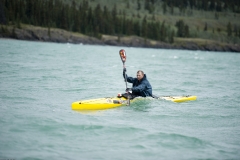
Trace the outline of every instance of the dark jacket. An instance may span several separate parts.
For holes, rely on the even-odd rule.
[[[133,83],[132,90],[132,94],[135,95],[144,97],[151,96],[152,96],[152,87],[148,80],[147,79],[146,74],[144,74],[144,77],[140,80],[142,81],[138,81],[138,79],[136,78],[128,77],[126,74],[127,82],[132,83]],[[125,78],[125,74],[123,74],[124,80]]]

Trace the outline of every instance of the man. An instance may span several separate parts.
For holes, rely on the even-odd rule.
[[[151,85],[147,79],[146,74],[145,75],[143,71],[140,71],[142,70],[137,71],[137,78],[128,77],[126,74],[126,69],[124,66],[123,72],[123,76],[126,81],[127,79],[127,82],[132,83],[133,83],[133,84],[132,88],[127,88],[126,91],[128,93],[132,91],[131,99],[132,97],[132,99],[138,96],[146,97],[148,96],[152,97],[152,89]]]

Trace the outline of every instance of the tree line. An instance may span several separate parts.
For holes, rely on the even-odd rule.
[[[144,9],[148,10],[150,12],[148,13],[153,13],[156,8],[157,7],[155,7],[158,2],[163,2],[163,7],[162,5],[163,11],[166,11],[166,7],[170,7],[172,10],[174,6],[175,7],[180,8],[178,9],[183,10],[189,7],[189,8],[194,9],[208,11],[215,11],[220,12],[224,11],[229,10],[236,13],[240,13],[240,1],[238,0],[144,0]],[[138,6],[142,6],[140,4],[140,0],[136,0],[138,1]]]
[[[128,18],[124,10],[120,12],[115,4],[111,10],[105,6],[103,7],[99,4],[94,7],[91,7],[88,1],[84,0],[80,3],[76,3],[76,0],[68,1],[71,3],[67,3],[61,0],[0,0],[0,24],[11,25],[21,28],[21,23],[44,27],[53,28],[60,28],[68,31],[77,32],[96,37],[100,39],[102,34],[113,35],[120,37],[124,35],[134,35],[149,39],[173,43],[175,36],[180,37],[190,37],[189,26],[181,20],[177,21],[175,25],[177,29],[176,33],[171,27],[164,22],[155,21],[154,14],[150,17],[145,16],[141,18],[140,16]],[[214,5],[212,4],[213,0],[206,1],[204,0],[163,0],[163,6],[177,6],[179,7],[183,6],[198,7],[204,10],[203,4],[207,2],[207,9],[216,8],[220,0],[214,0]],[[158,1],[159,0],[136,0],[136,9],[139,10],[143,7],[147,10],[153,12]],[[236,26],[229,23],[227,26],[227,35],[230,36],[234,35],[240,38],[240,29]],[[222,0],[221,5],[221,10],[227,6],[232,6],[233,0],[226,1]],[[235,8],[239,5],[238,1],[234,3]],[[204,30],[205,32],[207,29],[207,25],[206,23]],[[224,5],[222,3],[225,2]]]
[[[21,27],[21,23],[51,28],[59,28],[64,29],[68,31],[78,32],[84,34],[95,37],[100,38],[102,34],[115,35],[119,36],[126,35],[134,35],[155,40],[159,40],[167,42],[173,42],[173,38],[175,34],[173,30],[163,22],[157,22],[153,20],[149,20],[146,16],[141,19],[137,18],[127,18],[125,11],[123,11],[119,14],[116,4],[111,10],[105,6],[102,8],[99,3],[96,7],[92,8],[89,4],[87,0],[83,0],[79,5],[73,0],[71,4],[65,3],[61,0],[2,0],[2,4],[0,1],[0,9],[3,8],[3,9],[0,13],[0,24],[12,24]]]

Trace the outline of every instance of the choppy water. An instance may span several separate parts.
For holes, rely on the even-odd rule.
[[[0,159],[6,158],[23,159],[145,159],[240,159],[240,53],[230,53],[156,49],[81,45],[48,43],[7,40],[1,39],[0,45]],[[153,87],[154,94],[161,95],[198,95],[198,101],[177,104],[165,101],[146,99],[133,104],[113,109],[84,113],[71,110],[71,103],[78,100],[112,96],[124,91],[125,85],[122,76],[122,63],[118,51],[123,48],[127,51],[127,74],[135,76],[138,69],[144,70]]]

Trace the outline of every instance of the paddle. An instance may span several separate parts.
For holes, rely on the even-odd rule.
[[[126,54],[125,50],[121,49],[119,52],[119,54],[123,64],[123,69],[127,67],[125,67],[126,58]],[[127,104],[130,105],[130,96],[128,93]],[[123,73],[125,74],[124,76],[125,78],[126,88],[127,90],[127,85],[126,72]]]

